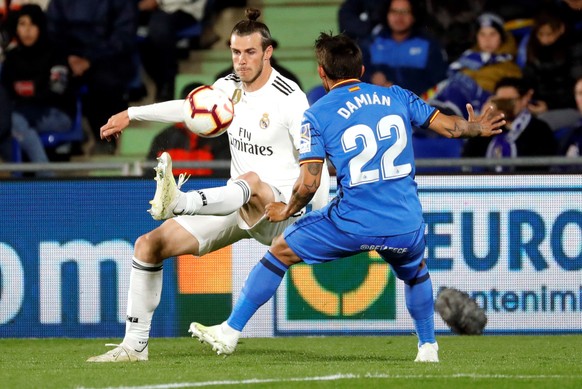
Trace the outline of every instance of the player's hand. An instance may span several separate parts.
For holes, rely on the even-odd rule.
[[[288,219],[289,216],[287,216],[286,209],[287,204],[280,202],[273,202],[266,205],[265,210],[265,214],[267,219],[271,222],[279,222]]]
[[[476,123],[480,124],[481,130],[481,136],[487,137],[498,134],[502,133],[501,127],[503,127],[506,123],[503,113],[496,112],[492,105],[486,105],[480,116],[475,116],[474,110],[471,104],[467,104],[466,107],[468,114],[468,123]]]
[[[127,109],[110,117],[107,123],[100,128],[100,137],[110,142],[113,138],[117,139],[122,133],[124,129],[128,126],[130,121]]]

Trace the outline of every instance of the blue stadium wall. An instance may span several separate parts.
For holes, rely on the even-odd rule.
[[[489,319],[485,333],[582,333],[582,177],[578,175],[483,176],[417,176],[427,227],[427,260],[436,294],[441,287],[455,287],[471,294],[486,311]],[[155,188],[151,179],[72,179],[33,181],[5,180],[0,183],[0,337],[122,337],[133,244],[138,236],[160,225],[146,211]],[[297,265],[290,270],[275,297],[262,308],[245,329],[246,336],[278,336],[344,334],[410,334],[413,327],[405,309],[402,283],[397,281],[386,264],[373,251],[330,264],[315,266]],[[152,337],[185,336],[189,321],[194,320],[210,324],[218,323],[226,318],[252,266],[262,257],[266,247],[250,240],[245,240],[206,257],[185,256],[165,261],[162,300],[152,323]],[[224,180],[189,180],[186,190],[223,184]],[[436,325],[439,333],[450,333],[438,317]]]

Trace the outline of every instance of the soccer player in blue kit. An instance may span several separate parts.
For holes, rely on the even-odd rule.
[[[406,306],[413,320],[418,340],[417,362],[438,362],[438,345],[435,338],[433,288],[424,258],[425,244],[425,226],[415,180],[415,164],[411,140],[413,126],[428,128],[448,138],[498,135],[505,122],[502,115],[494,115],[490,106],[478,118],[468,104],[469,120],[444,114],[427,104],[410,91],[394,86],[387,88],[361,82],[358,78],[363,74],[362,55],[357,45],[347,36],[322,33],[315,44],[319,75],[328,93],[305,112],[302,127],[299,162],[302,168],[288,203],[274,202],[266,206],[266,217],[273,222],[285,220],[303,208],[311,199],[319,186],[323,163],[327,157],[337,170],[338,194],[326,207],[309,213],[296,221],[274,240],[269,250],[251,272],[228,320],[219,325],[209,327],[193,322],[190,327],[193,336],[211,345],[218,354],[231,354],[235,350],[241,331],[257,309],[273,296],[289,266],[302,261],[308,264],[323,263],[374,249],[390,266],[395,275],[405,283]]]

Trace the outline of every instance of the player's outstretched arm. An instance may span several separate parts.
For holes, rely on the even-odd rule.
[[[471,104],[466,105],[469,119],[467,120],[458,116],[451,115],[447,115],[440,113],[435,117],[429,128],[442,135],[449,138],[467,138],[480,136],[487,137],[502,133],[501,127],[507,122],[503,119],[504,115],[500,113],[494,113],[493,107],[487,106],[479,117],[475,115],[473,108]]]
[[[100,128],[100,135],[101,139],[106,139],[107,141],[111,141],[113,137],[118,139],[123,130],[128,126],[130,121],[128,113],[129,111],[125,110],[110,117],[106,124]]]
[[[265,211],[266,216],[269,221],[274,222],[282,221],[287,219],[300,211],[311,201],[320,185],[321,181],[323,162],[307,162],[302,164],[300,170],[300,175],[294,185],[291,198],[288,204],[280,202],[267,204]]]
[[[100,133],[101,139],[107,139],[109,142],[113,137],[118,138],[122,132],[129,124],[130,120],[145,121],[151,121],[167,123],[177,123],[183,121],[183,108],[184,100],[177,99],[164,102],[141,106],[135,106],[112,116],[105,125],[101,126]]]

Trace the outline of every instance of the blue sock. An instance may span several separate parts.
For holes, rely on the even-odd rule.
[[[413,280],[406,282],[405,289],[406,306],[413,320],[419,341],[419,346],[425,343],[436,343],[434,325],[434,303],[432,285],[426,266],[424,266],[417,274]]]
[[[241,293],[227,321],[228,325],[236,330],[241,331],[256,311],[274,295],[284,276],[289,267],[281,262],[272,254],[268,251],[258,264],[257,263],[249,275],[245,283]]]

